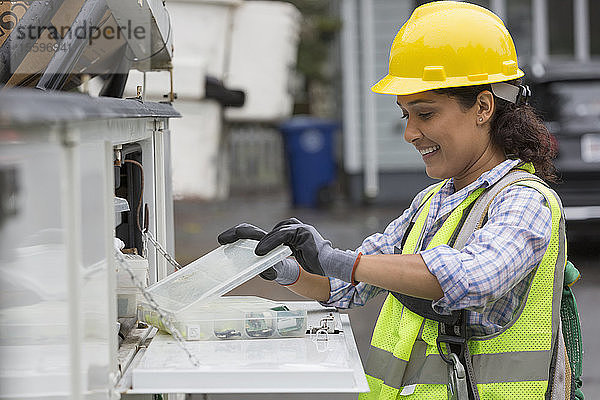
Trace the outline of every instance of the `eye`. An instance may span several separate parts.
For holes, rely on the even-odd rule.
[[[431,112],[426,112],[422,113],[419,113],[418,115],[421,119],[426,120],[432,117],[433,113]]]
[[[401,119],[407,119],[409,118],[409,114],[407,112],[403,112],[402,117],[401,115]]]

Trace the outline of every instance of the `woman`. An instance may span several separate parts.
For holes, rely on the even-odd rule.
[[[363,398],[392,399],[404,396],[427,399],[458,398],[542,398],[556,386],[554,375],[550,373],[551,360],[559,332],[556,299],[560,299],[561,277],[565,262],[564,231],[560,201],[539,179],[554,180],[552,161],[555,152],[548,131],[527,104],[528,88],[519,85],[523,72],[518,69],[513,41],[501,20],[488,10],[468,3],[445,1],[419,6],[393,40],[388,74],[371,89],[375,92],[395,95],[399,110],[407,121],[404,137],[422,156],[428,176],[443,180],[418,193],[409,208],[382,232],[369,236],[356,251],[336,249],[312,227],[292,218],[278,223],[269,234],[252,225],[241,224],[219,235],[219,243],[229,243],[244,237],[260,240],[255,251],[261,256],[281,244],[289,245],[294,256],[262,274],[301,295],[321,301],[325,305],[345,308],[361,305],[380,292],[389,292],[374,331],[370,353],[365,367],[371,391]]]

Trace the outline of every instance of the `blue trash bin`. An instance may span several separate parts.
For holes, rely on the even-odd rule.
[[[288,162],[292,192],[292,198],[294,206],[317,207],[319,191],[328,186],[335,178],[334,141],[334,135],[338,128],[338,124],[332,121],[306,116],[297,116],[282,124],[280,128],[284,136],[286,158]]]

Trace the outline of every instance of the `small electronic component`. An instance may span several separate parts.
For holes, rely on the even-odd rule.
[[[233,329],[226,329],[228,330],[224,330],[214,331],[215,336],[220,339],[227,339],[238,338],[242,336],[242,334],[240,331]]]
[[[274,317],[273,313],[269,312],[265,312],[261,313],[246,313],[245,326],[246,333],[249,337],[256,338],[264,338],[271,337],[274,333],[273,323]]]

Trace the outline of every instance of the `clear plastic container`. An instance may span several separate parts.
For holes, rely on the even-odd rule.
[[[148,286],[149,278],[149,273],[148,260],[138,255],[128,254],[122,254],[123,259],[124,258],[136,279],[142,283],[144,287]],[[122,268],[118,268],[117,273],[117,288],[137,288],[137,287],[132,280],[129,272]]]
[[[306,331],[307,313],[304,309],[294,310],[284,304],[257,297],[231,297],[221,297],[205,305],[196,305],[182,312],[170,315],[173,323],[185,339],[190,341],[203,340],[223,340],[298,337],[304,336]],[[145,302],[141,302],[138,307],[138,319],[157,327],[165,332],[169,332],[160,319],[157,313]]]
[[[129,272],[123,268],[117,269],[117,316],[120,318],[128,318],[137,316],[137,297],[142,294],[139,289],[132,280]],[[149,278],[148,261],[142,257],[138,255],[122,254],[124,258],[137,281],[141,282],[145,288],[148,284]]]
[[[136,316],[137,304],[137,299],[139,291],[137,288],[117,288],[117,314],[118,318],[128,318]]]
[[[306,310],[290,310],[286,305],[257,297],[219,297],[292,254],[288,247],[281,246],[264,256],[259,257],[253,253],[258,241],[250,240],[241,240],[232,244],[221,246],[147,289],[149,294],[169,317],[186,340],[219,340],[288,337],[304,336],[306,329]],[[168,332],[158,314],[143,300],[138,307],[138,319]]]
[[[209,300],[217,298],[291,255],[291,250],[285,246],[280,246],[264,256],[258,256],[253,253],[258,242],[253,240],[240,240],[231,244],[221,246],[164,279],[148,287],[147,291],[164,310],[172,314],[177,314],[196,304],[206,304]]]

